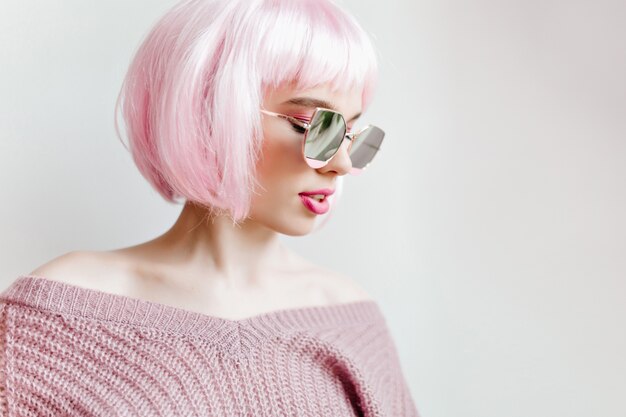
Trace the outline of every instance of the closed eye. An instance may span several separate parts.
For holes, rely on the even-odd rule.
[[[302,134],[306,132],[306,129],[294,123],[290,122],[291,125],[294,131],[295,131],[298,133]]]
[[[306,129],[299,125],[290,121],[290,123],[292,126],[293,130],[301,134],[305,133]],[[310,120],[300,117],[292,116],[294,120],[295,119],[303,123],[308,124]]]

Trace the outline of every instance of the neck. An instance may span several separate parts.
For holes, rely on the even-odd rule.
[[[165,233],[147,244],[150,252],[146,258],[156,260],[157,264],[152,266],[166,265],[175,269],[175,277],[184,277],[187,284],[203,286],[209,276],[214,284],[217,279],[226,286],[239,288],[263,285],[264,278],[271,275],[272,271],[285,270],[287,263],[295,259],[293,254],[280,242],[278,233],[250,219],[236,225],[228,216],[211,214],[206,208],[187,202],[175,224]]]

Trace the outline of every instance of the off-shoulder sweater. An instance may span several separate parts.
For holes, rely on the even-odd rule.
[[[0,296],[0,417],[116,416],[291,417],[420,417],[402,371],[395,345],[377,302],[371,299],[324,306],[312,306],[278,310],[239,320],[230,320],[151,301],[81,287],[30,275],[20,275]]]

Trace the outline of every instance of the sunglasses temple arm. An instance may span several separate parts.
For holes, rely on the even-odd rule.
[[[345,135],[347,136],[350,141],[353,141],[357,136],[358,138],[358,133],[349,133]],[[377,150],[378,152],[381,148],[368,143],[361,144]]]
[[[310,125],[296,118],[290,116],[277,113],[262,109],[261,112],[262,112],[269,115],[274,116],[285,119],[305,129],[309,129]]]

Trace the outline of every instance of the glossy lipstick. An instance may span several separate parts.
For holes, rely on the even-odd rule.
[[[328,196],[333,194],[335,190],[327,189],[319,189],[321,190],[316,190],[299,193],[301,199],[304,206],[312,212],[316,214],[324,214],[329,211],[330,206],[327,197]]]

